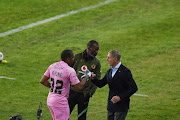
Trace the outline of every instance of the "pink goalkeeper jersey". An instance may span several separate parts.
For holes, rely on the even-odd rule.
[[[80,82],[76,75],[76,73],[74,69],[69,66],[68,65],[68,64],[63,61],[59,61],[61,62],[57,62],[49,66],[49,67],[45,73],[43,74],[46,76],[50,78],[51,80],[51,86],[47,100],[47,104],[48,106],[65,107],[69,107],[67,99],[69,95],[70,85],[70,81],[72,84],[73,85],[78,84]]]

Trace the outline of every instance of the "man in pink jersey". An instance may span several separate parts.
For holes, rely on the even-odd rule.
[[[40,81],[40,83],[49,88],[50,88],[49,93],[47,99],[47,104],[51,113],[53,120],[68,120],[70,115],[68,101],[67,99],[69,95],[70,83],[75,86],[75,87],[77,90],[81,90],[84,86],[86,82],[86,78],[82,78],[84,79],[80,82],[76,75],[76,74],[75,70],[71,67],[69,67],[73,65],[74,58],[74,54],[73,51],[69,50],[64,50],[61,54],[61,59],[62,61],[57,62],[50,65],[47,70],[44,74]],[[48,81],[48,79],[51,79],[51,82]]]

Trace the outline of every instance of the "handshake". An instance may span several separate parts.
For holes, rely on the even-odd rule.
[[[87,67],[88,66],[83,65],[81,68],[82,71],[80,71],[78,72],[83,74],[81,77],[81,79],[86,78],[88,82],[88,79],[95,76],[96,75],[92,73],[94,72],[89,71]]]

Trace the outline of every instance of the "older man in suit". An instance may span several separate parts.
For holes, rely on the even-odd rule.
[[[100,80],[93,75],[92,74],[91,80],[94,84],[100,88],[108,84],[109,88],[108,104],[107,106],[108,114],[107,116],[108,120],[125,120],[126,117],[128,112],[130,101],[130,96],[134,94],[138,89],[136,84],[133,78],[130,70],[123,65],[122,64],[120,61],[121,56],[119,51],[115,50],[113,50],[108,53],[107,61],[108,63],[111,67],[107,72],[105,76]]]

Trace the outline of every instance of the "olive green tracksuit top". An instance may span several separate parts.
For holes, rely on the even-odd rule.
[[[100,68],[101,70],[101,65],[99,60],[95,57],[91,57],[87,56],[87,54],[86,50],[83,52],[75,55],[74,61],[74,65],[73,68],[75,69],[77,76],[81,82],[81,79],[82,81],[81,76],[84,74],[80,73],[78,72],[83,70],[81,70],[81,67],[85,65],[86,67],[87,65],[88,70],[94,73],[95,75],[96,73],[96,77],[100,79],[101,75]],[[88,93],[89,94],[93,95],[95,92],[97,87],[90,81],[92,80],[88,80],[85,85],[83,89],[81,91],[77,91],[74,86],[71,85],[71,89],[78,92],[83,92],[83,93],[85,97]]]

